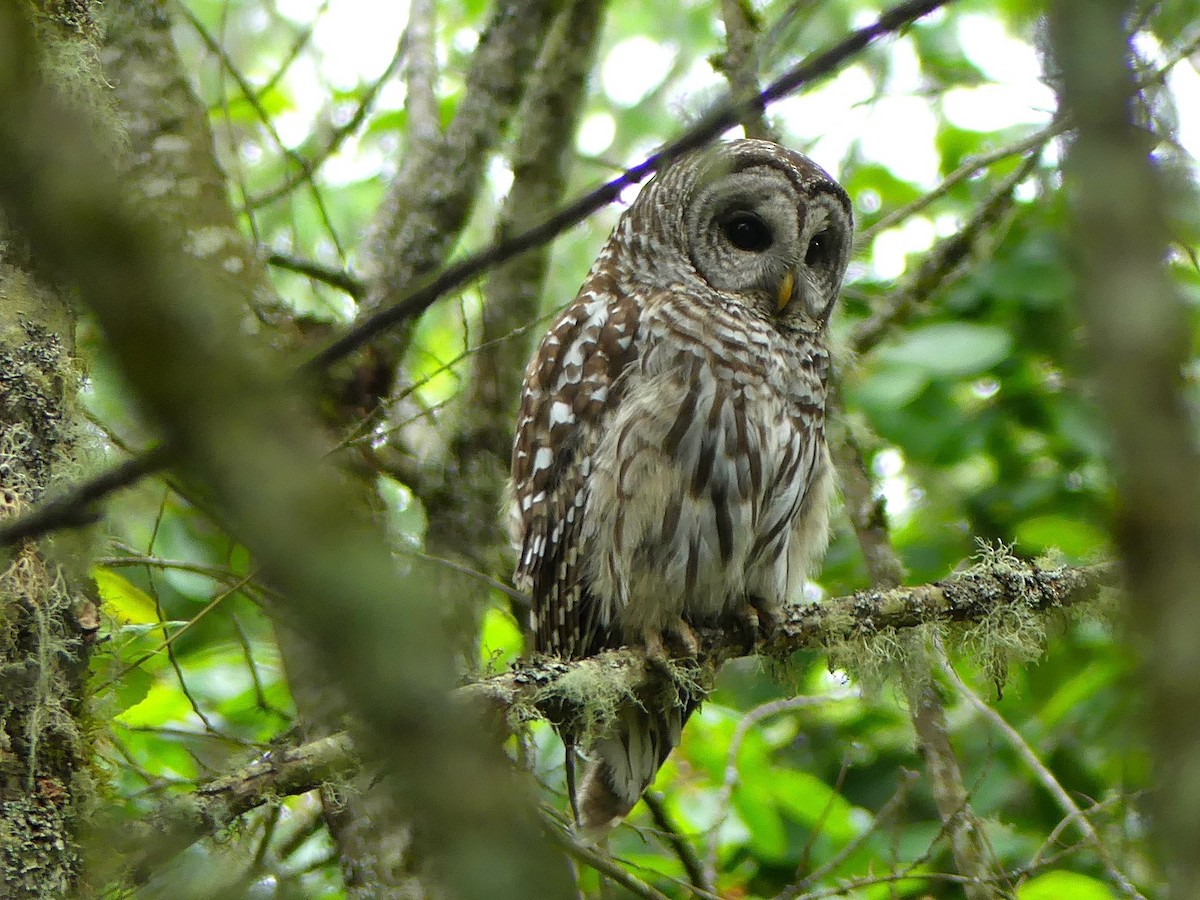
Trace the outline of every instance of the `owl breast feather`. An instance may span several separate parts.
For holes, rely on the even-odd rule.
[[[639,330],[644,350],[625,377],[621,402],[610,414],[590,458],[591,475],[582,534],[590,590],[599,603],[601,623],[615,625],[626,643],[638,643],[682,617],[694,624],[717,621],[753,597],[773,608],[798,598],[809,568],[826,547],[828,501],[832,482],[823,432],[824,390],[823,348],[790,342],[767,324],[717,313],[694,314],[695,305],[667,300],[649,309]]]

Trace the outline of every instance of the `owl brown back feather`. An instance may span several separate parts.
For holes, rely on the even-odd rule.
[[[618,632],[601,616],[599,604],[589,593],[580,556],[584,518],[596,438],[608,414],[619,402],[622,375],[634,358],[639,307],[616,290],[609,275],[594,270],[574,303],[561,312],[527,369],[518,418],[518,430],[513,453],[513,508],[520,540],[520,555],[513,581],[532,593],[535,650],[568,658],[582,658],[620,644]]]

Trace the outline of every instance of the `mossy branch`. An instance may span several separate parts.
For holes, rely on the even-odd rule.
[[[887,590],[866,590],[793,609],[772,635],[753,648],[753,653],[777,659],[802,649],[837,651],[849,644],[924,626],[966,626],[961,633],[970,644],[978,643],[978,628],[1004,629],[1006,625],[1092,601],[1117,581],[1118,567],[1110,563],[1078,567],[1045,568],[992,552],[972,568],[931,584]],[[624,700],[672,691],[700,692],[706,677],[727,660],[749,654],[737,635],[720,629],[702,629],[698,632],[706,651],[694,670],[685,664],[658,664],[636,649],[619,649],[574,662],[545,658],[520,662],[509,671],[461,686],[456,692],[458,700],[486,711],[499,734],[509,733],[531,718],[570,719],[579,727],[602,731],[608,715]],[[312,791],[328,779],[357,772],[359,762],[349,735],[341,733],[262,756],[245,768],[202,785],[189,798],[168,800],[150,821],[154,839],[136,842],[141,849],[133,866],[135,879],[198,839],[220,832],[244,813],[282,797]],[[1002,644],[1007,636],[995,633],[991,638]]]
[[[129,873],[133,884],[144,883],[162,863],[203,837],[220,833],[244,813],[283,797],[307,793],[335,776],[349,776],[359,768],[351,737],[343,732],[311,741],[296,747],[265,753],[244,768],[201,785],[195,793],[167,800],[143,826],[129,830],[128,822],[122,825],[123,838],[118,843],[128,841],[131,862]]]
[[[1102,588],[1115,585],[1119,574],[1115,564],[1045,568],[998,553],[988,553],[979,564],[931,584],[882,590],[866,590],[793,608],[772,634],[752,649],[754,654],[779,659],[806,648],[841,654],[847,645],[923,626],[959,626],[963,641],[986,654],[991,648],[1009,646],[1030,650],[1029,619],[1096,599]],[[657,666],[638,650],[618,649],[575,662],[543,658],[520,663],[509,671],[460,687],[459,693],[506,717],[511,727],[527,716],[561,717],[564,706],[600,704],[599,719],[612,697],[637,696],[662,684],[667,674],[679,684],[682,666]],[[705,651],[698,667],[713,670],[726,660],[749,655],[737,632],[711,628],[697,630]],[[598,712],[588,711],[586,717],[594,723]],[[1014,642],[1013,631],[1021,632]]]

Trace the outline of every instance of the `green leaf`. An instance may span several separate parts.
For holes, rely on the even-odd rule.
[[[155,682],[149,689],[143,699],[117,716],[115,720],[129,727],[159,727],[173,722],[177,723],[186,719],[193,712],[190,703],[177,684],[161,680]]]
[[[92,569],[91,575],[96,584],[101,599],[107,612],[120,622],[129,625],[148,625],[159,623],[158,607],[152,598],[121,575],[109,569],[97,566]]]
[[[857,404],[880,409],[894,409],[904,406],[913,399],[925,388],[929,381],[929,372],[923,367],[906,364],[876,366],[850,393]]]
[[[1051,548],[1056,548],[1074,559],[1085,558],[1103,549],[1107,543],[1107,535],[1103,530],[1091,523],[1055,514],[1049,514],[1028,519],[1018,525],[1015,534],[1017,544],[1029,552],[1041,553]]]
[[[821,780],[810,773],[796,770],[772,772],[770,780],[777,804],[790,817],[811,828],[817,827],[836,842],[844,843],[857,836],[858,832],[851,815],[853,809],[850,803]]]
[[[751,846],[755,855],[770,862],[781,862],[787,860],[788,841],[783,821],[775,804],[772,790],[761,782],[743,783],[734,793],[733,804],[749,830]]]
[[[1012,338],[1008,331],[998,326],[959,322],[932,324],[913,329],[904,335],[898,343],[880,349],[880,357],[887,362],[908,364],[938,376],[960,376],[976,374],[988,370],[1009,356],[1012,348]]]
[[[481,662],[485,667],[498,662],[508,662],[514,660],[523,651],[524,639],[520,628],[511,614],[496,607],[491,607],[485,612],[481,632]]]
[[[1035,877],[1020,887],[1017,894],[1019,900],[1061,900],[1066,897],[1072,900],[1112,900],[1115,896],[1109,888],[1102,882],[1085,875],[1068,871],[1054,870]]]

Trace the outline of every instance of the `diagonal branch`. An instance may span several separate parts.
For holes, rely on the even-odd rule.
[[[505,238],[449,267],[393,305],[379,310],[313,357],[307,365],[316,370],[336,362],[386,330],[419,315],[443,295],[471,281],[494,266],[553,238],[617,198],[626,187],[636,184],[685,153],[705,145],[738,123],[748,103],[727,101],[716,106],[692,128],[635,167],[571,203],[540,224],[514,236]],[[882,15],[875,23],[853,32],[831,48],[810,56],[749,101],[749,105],[769,104],[828,74],[876,40],[947,4],[950,0],[908,0]]]
[[[569,204],[539,224],[517,234],[501,238],[488,247],[444,269],[440,274],[419,286],[393,305],[382,308],[311,358],[303,368],[306,373],[320,371],[341,360],[383,332],[416,317],[444,295],[518,255],[547,242],[619,196],[623,188],[639,182],[687,151],[698,148],[737,123],[744,112],[743,105],[727,102],[716,107],[694,127],[648,159],[608,183]],[[805,85],[829,74],[874,41],[905,26],[952,0],[912,0],[894,7],[873,24],[858,30],[827,50],[809,57],[767,88],[752,104],[773,102]],[[72,524],[67,516],[36,520],[27,514],[0,530],[0,546],[10,546],[19,540]],[[138,479],[110,479],[106,472],[105,481],[112,486],[97,495],[82,498],[74,491],[63,494],[62,507],[73,510]],[[162,466],[147,467],[146,475]]]
[[[943,656],[940,667],[958,693],[1001,733],[1066,815],[1065,821],[1075,825],[1086,842],[1090,843],[1100,858],[1106,872],[1124,896],[1138,900],[1146,899],[1119,868],[1090,821],[1055,776],[1038,757],[1036,752],[1012,725],[996,710],[987,704],[962,680]]]
[[[115,839],[118,846],[124,844],[131,860],[131,880],[135,885],[143,883],[166,861],[202,837],[220,832],[245,813],[283,797],[299,795],[314,789],[336,775],[347,776],[359,768],[350,734],[342,732],[287,749],[269,751],[242,769],[199,786],[194,794],[166,801],[144,826]]]

